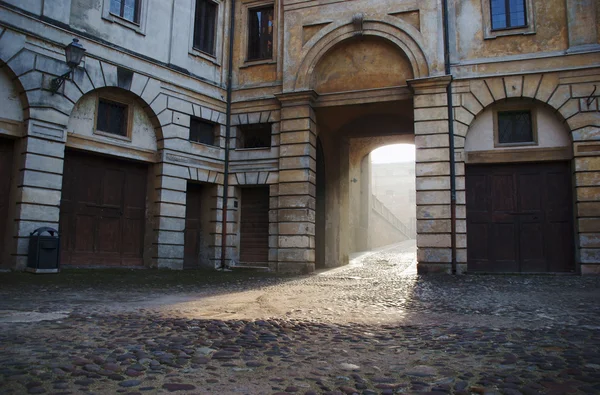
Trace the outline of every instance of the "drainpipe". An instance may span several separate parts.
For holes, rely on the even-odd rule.
[[[225,151],[224,174],[223,206],[222,215],[222,233],[221,256],[221,260],[220,269],[223,270],[226,266],[225,262],[226,258],[227,220],[228,198],[228,189],[229,185],[228,181],[229,171],[229,158],[230,142],[231,120],[232,86],[233,62],[234,26],[235,28],[235,0],[231,0],[230,18],[229,39],[228,67],[227,76],[226,120],[226,132]]]
[[[451,200],[451,266],[453,275],[457,273],[456,246],[456,181],[454,133],[454,125],[453,102],[451,79],[447,87],[447,101],[448,115],[450,163],[450,178]],[[445,74],[451,77],[449,35],[448,0],[442,0],[443,6],[443,24],[444,46]]]

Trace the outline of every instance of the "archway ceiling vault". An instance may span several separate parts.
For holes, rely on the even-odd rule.
[[[404,100],[402,101],[331,107],[320,108],[316,109],[317,119],[319,134],[334,134],[347,137],[359,137],[382,136],[400,134],[413,133],[414,112],[412,100]]]

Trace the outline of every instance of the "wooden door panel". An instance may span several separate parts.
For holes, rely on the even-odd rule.
[[[123,171],[112,169],[108,169],[103,173],[102,187],[103,195],[101,204],[105,207],[114,207],[120,209],[124,204],[123,198],[125,175]]]
[[[491,210],[495,213],[500,212],[511,212],[516,210],[515,201],[515,195],[514,176],[511,174],[493,174],[491,178],[491,196],[490,196],[492,204]]]
[[[65,263],[76,265],[99,265],[104,266],[127,265],[142,265],[146,183],[146,166],[116,159],[68,151],[65,156],[65,169],[63,177],[63,194],[61,204],[61,223],[62,247],[62,255]]]
[[[95,216],[79,214],[75,216],[74,230],[73,235],[74,241],[73,252],[94,252],[95,228]]]
[[[200,252],[201,224],[202,186],[198,184],[188,183],[186,198],[186,216],[184,236],[184,268],[195,268],[199,266]]]
[[[119,253],[123,240],[122,241],[120,229],[121,227],[121,218],[119,217],[108,218],[104,215],[97,219],[97,230],[95,244],[96,248],[95,249],[96,252],[115,253]]]
[[[269,236],[269,187],[261,187],[259,188],[248,188],[242,189],[241,200],[242,199],[240,221],[240,264],[260,265],[264,266],[268,265],[268,258],[269,248],[268,244]]]
[[[546,246],[548,265],[548,270],[552,272],[575,271],[575,263],[573,254],[575,246],[573,235],[573,227],[571,222],[563,222],[561,223],[552,223],[545,225],[544,231],[546,235]]]
[[[526,223],[520,222],[520,228],[519,251],[521,263],[520,271],[527,272],[543,272],[547,271],[544,244],[544,232],[542,228],[542,224],[538,222]],[[521,216],[520,221],[524,220]]]
[[[123,222],[123,232],[122,237],[123,241],[122,246],[122,251],[123,255],[140,257],[143,251],[143,230],[144,223],[143,219],[135,219],[127,218],[127,220]]]
[[[515,252],[515,245],[517,241],[516,236],[516,225],[511,222],[507,223],[494,223],[493,228],[494,229],[489,251],[490,251],[491,259],[489,259],[490,266],[485,271],[511,272],[518,271],[518,258]]]
[[[571,176],[569,162],[556,163],[483,165],[468,165],[466,173],[468,263],[470,271],[524,272],[569,271],[574,269],[574,254]],[[491,234],[485,232],[484,223],[492,227]],[[484,179],[489,189],[483,189]],[[487,249],[481,248],[487,244]]]

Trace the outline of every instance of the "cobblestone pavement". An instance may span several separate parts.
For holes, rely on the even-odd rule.
[[[600,279],[595,277],[555,276],[417,276],[414,270],[414,242],[405,242],[393,247],[357,257],[346,267],[298,277],[229,273],[213,274],[146,271],[130,272],[68,272],[53,276],[0,273],[0,394],[42,393],[107,394],[181,393],[186,394],[393,394],[397,393],[460,394],[600,394]]]

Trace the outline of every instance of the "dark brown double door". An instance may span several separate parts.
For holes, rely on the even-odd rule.
[[[246,188],[242,189],[241,198],[240,233],[240,264],[251,266],[268,266],[269,240],[269,187],[257,187],[255,188]]]
[[[2,258],[5,247],[5,242],[6,232],[8,224],[7,221],[9,210],[10,187],[12,176],[13,148],[13,144],[12,140],[0,139],[0,259]]]
[[[188,183],[186,197],[186,214],[184,236],[184,269],[198,268],[200,264],[200,258],[202,242],[202,204],[203,194],[202,185],[198,184]]]
[[[61,250],[62,263],[78,266],[92,265],[97,266],[143,266],[143,244],[144,234],[147,166],[137,163],[72,151],[67,151],[65,158],[61,206],[60,212]]]
[[[486,165],[467,165],[466,172],[468,272],[568,272],[574,270],[574,249],[571,177],[569,162]]]

